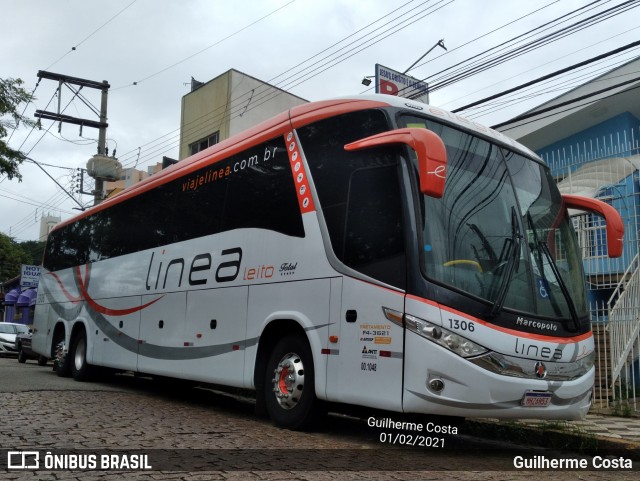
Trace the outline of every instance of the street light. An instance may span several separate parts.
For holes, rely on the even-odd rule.
[[[371,83],[372,81],[370,80],[376,76],[366,76],[362,79],[362,83],[363,85],[368,87]]]
[[[444,44],[444,39],[441,39],[434,45],[423,55],[408,68],[402,73],[405,74],[409,71],[425,57],[434,49],[439,46],[443,48],[446,52],[448,50],[447,49]]]

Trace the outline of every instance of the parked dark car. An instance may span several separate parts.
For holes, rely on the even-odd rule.
[[[38,364],[42,366],[46,365],[48,360],[45,356],[40,355],[36,353],[32,350],[32,335],[31,331],[26,333],[18,334],[15,341],[15,347],[18,354],[18,363],[25,363],[27,359],[32,359],[37,360]]]

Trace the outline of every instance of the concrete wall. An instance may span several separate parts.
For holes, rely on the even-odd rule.
[[[221,139],[229,136],[228,115],[229,89],[231,70],[202,85],[182,98],[180,143],[179,160],[190,156],[189,145],[218,131]]]
[[[306,103],[307,101],[236,70],[229,70],[182,97],[181,127],[179,157],[180,161],[189,156],[191,144],[218,132],[220,141],[249,128],[295,106]]]

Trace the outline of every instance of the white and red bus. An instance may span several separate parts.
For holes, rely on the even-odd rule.
[[[35,317],[34,348],[43,356],[56,357],[58,373],[86,381],[98,366],[255,390],[258,403],[279,426],[297,429],[311,424],[327,401],[401,412],[473,417],[576,419],[589,410],[594,376],[594,351],[580,255],[567,208],[591,211],[606,217],[609,255],[620,256],[623,226],[615,210],[600,201],[559,194],[547,168],[535,154],[501,134],[446,111],[397,97],[372,96],[311,103],[298,107],[193,156],[58,226],[48,238]]]

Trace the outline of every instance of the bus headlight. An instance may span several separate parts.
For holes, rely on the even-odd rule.
[[[405,324],[407,329],[453,352],[462,357],[466,358],[481,355],[487,353],[488,349],[454,332],[448,330],[424,320],[410,315],[405,315]]]

